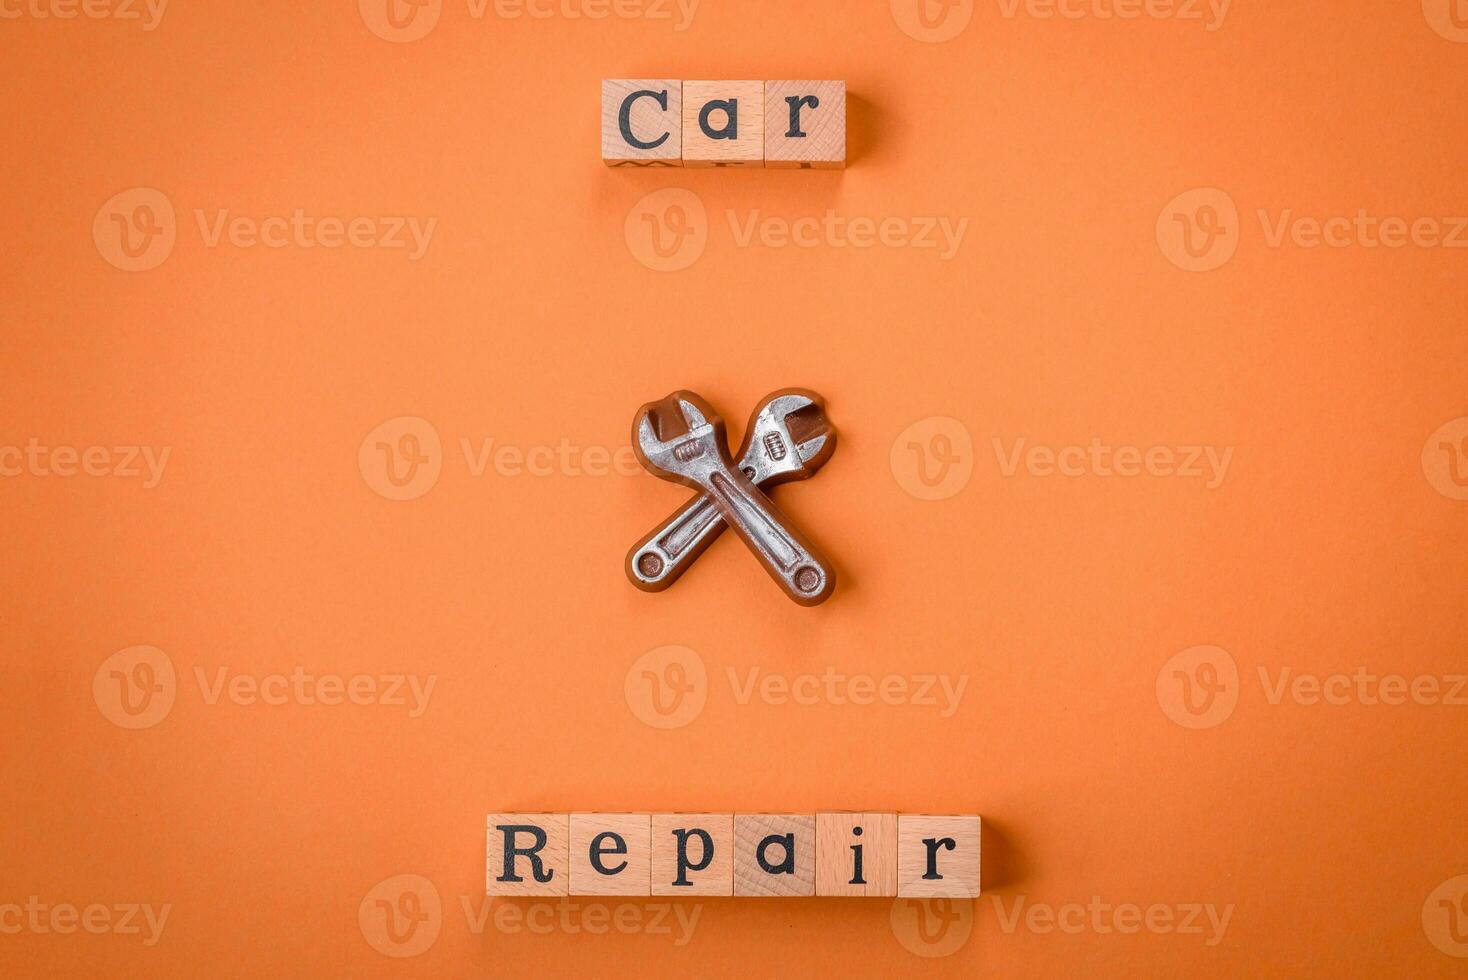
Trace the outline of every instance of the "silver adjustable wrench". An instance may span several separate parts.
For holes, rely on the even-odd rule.
[[[822,397],[808,390],[791,388],[777,391],[765,397],[752,413],[738,454],[740,470],[757,486],[766,490],[779,484],[809,478],[830,458],[836,446],[836,432],[825,416]],[[633,546],[627,555],[626,570],[630,581],[641,590],[652,592],[668,589],[727,526],[718,507],[706,494],[700,494]]]
[[[635,453],[646,468],[662,478],[701,490],[791,599],[803,605],[816,605],[828,598],[834,586],[834,575],[829,565],[729,457],[723,421],[703,399],[689,391],[677,391],[662,401],[645,404],[635,417],[632,440]]]

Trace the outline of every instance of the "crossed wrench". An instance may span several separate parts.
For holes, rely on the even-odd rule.
[[[836,432],[825,416],[821,397],[804,389],[783,389],[764,398],[751,417],[735,468],[728,453],[724,422],[700,396],[684,390],[640,408],[634,421],[632,442],[639,461],[655,476],[699,490],[701,494],[636,544],[628,554],[626,568],[631,583],[645,591],[662,591],[670,586],[727,525],[732,526],[786,594],[797,603],[809,606],[824,602],[834,589],[834,571],[759,488],[811,477],[835,451]]]

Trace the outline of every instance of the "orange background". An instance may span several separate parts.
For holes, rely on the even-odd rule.
[[[1230,975],[1272,973],[1463,975],[1423,932],[1423,901],[1468,867],[1461,747],[1468,707],[1270,704],[1257,673],[1463,673],[1466,504],[1436,491],[1418,459],[1431,432],[1467,412],[1462,253],[1445,249],[1269,248],[1256,215],[1462,215],[1468,49],[1435,34],[1416,4],[1234,3],[1221,30],[1173,20],[1044,20],[982,2],[957,38],[929,45],[902,32],[885,2],[704,0],[684,33],[669,21],[475,18],[453,0],[426,38],[397,45],[374,36],[352,3],[174,3],[154,32],[118,21],[7,19],[0,36],[10,87],[2,107],[0,444],[172,447],[163,481],[23,475],[1,481],[3,654],[18,682],[2,716],[0,902],[172,904],[158,944],[120,935],[0,934],[4,970],[17,975],[788,975]],[[888,900],[707,900],[690,943],[659,934],[507,933],[464,914],[481,908],[486,811],[881,808],[985,814],[985,896],[971,907],[973,936],[949,957],[917,958],[894,932]],[[459,444],[623,446],[637,404],[689,386],[723,410],[735,440],[762,394],[792,384],[823,392],[842,436],[824,472],[778,492],[779,503],[838,563],[837,595],[814,611],[787,602],[730,535],[669,593],[645,596],[623,579],[624,550],[687,495],[651,476],[472,476]],[[845,172],[609,171],[598,162],[598,79],[844,77],[851,93],[851,166]],[[438,217],[430,249],[415,263],[399,250],[205,247],[193,211],[258,217],[307,214]],[[991,442],[1235,447],[1228,479],[1003,476]],[[725,215],[968,218],[956,258],[921,249],[738,246]],[[290,674],[435,674],[429,707],[208,704],[194,673]],[[725,674],[945,674],[969,685],[952,717],[919,705],[739,704]],[[1086,904],[1235,905],[1225,937],[1004,931],[994,903]],[[156,269],[129,274],[106,262],[90,231],[104,201],[134,186],[159,189],[177,209],[177,247]],[[1155,227],[1170,199],[1195,187],[1224,189],[1239,206],[1238,253],[1218,271],[1196,275],[1168,261]],[[112,724],[92,695],[93,676],[112,653],[142,643],[164,650],[178,671],[176,701],[163,721],[135,732]],[[640,722],[623,691],[633,661],[668,643],[693,648],[708,668],[707,706],[689,725],[665,732]],[[690,189],[707,209],[707,250],[689,269],[656,273],[636,260],[623,228],[636,201],[665,186]],[[1201,643],[1223,647],[1239,665],[1238,706],[1221,725],[1193,731],[1168,719],[1155,685],[1170,656]],[[438,484],[414,501],[385,500],[358,469],[359,444],[382,421],[424,417],[443,439]],[[358,906],[377,882],[402,873],[431,880],[442,900],[439,938],[416,958],[384,957],[359,928]],[[955,417],[972,433],[972,482],[948,500],[924,501],[905,491],[890,451],[909,423]]]

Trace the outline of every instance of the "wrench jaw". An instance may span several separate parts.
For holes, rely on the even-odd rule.
[[[692,392],[680,390],[659,401],[648,403],[639,409],[634,420],[632,443],[637,458],[646,469],[663,479],[697,489],[705,488],[711,474],[732,465],[728,457],[724,421],[705,400]]]
[[[753,415],[738,454],[743,471],[757,485],[770,487],[810,477],[825,464],[835,450],[836,431],[826,416],[823,398],[807,389],[791,388],[774,392],[763,400]]]

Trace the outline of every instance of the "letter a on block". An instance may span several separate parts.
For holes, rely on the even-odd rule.
[[[760,81],[685,81],[683,87],[683,164],[688,167],[762,167],[764,163],[764,83]]]
[[[677,80],[614,79],[602,81],[601,136],[603,161],[610,167],[682,167],[682,82]]]
[[[846,164],[846,87],[844,81],[818,81],[777,80],[765,82],[765,165],[770,168],[841,169]]]
[[[734,895],[739,896],[764,897],[803,897],[815,894],[815,818],[813,814],[742,814],[735,814],[735,842]]]
[[[570,870],[568,858],[569,814],[523,813],[491,813],[487,821],[487,894],[493,896],[565,896],[569,894]]]

